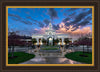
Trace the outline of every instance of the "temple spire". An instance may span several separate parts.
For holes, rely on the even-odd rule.
[[[51,18],[50,17],[49,29],[52,30]]]

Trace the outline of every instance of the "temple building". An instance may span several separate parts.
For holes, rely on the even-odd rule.
[[[42,39],[48,40],[49,41],[49,45],[53,45],[53,39],[59,39],[59,43],[58,44],[64,45],[65,43],[64,42],[64,38],[69,38],[71,41],[71,39],[68,34],[56,34],[55,30],[53,30],[51,22],[49,23],[49,27],[45,32],[45,34],[36,34],[32,35],[32,38],[36,38],[37,42],[37,45],[42,44]]]

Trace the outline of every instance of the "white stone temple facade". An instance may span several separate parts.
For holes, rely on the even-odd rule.
[[[53,43],[53,39],[57,39],[57,38],[62,41],[57,44],[65,45],[64,44],[64,38],[68,38],[72,39],[67,35],[69,34],[56,34],[55,30],[53,30],[51,22],[49,24],[49,29],[45,31],[45,34],[36,34],[32,35],[32,38],[36,38],[37,42],[37,45],[42,44],[42,40],[43,38],[47,40],[48,38],[49,42],[49,45],[52,45]]]

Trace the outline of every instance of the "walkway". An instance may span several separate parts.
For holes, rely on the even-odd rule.
[[[83,63],[71,60],[64,57],[36,57],[34,58],[29,60],[25,62],[19,64],[83,64]]]
[[[51,52],[45,51],[47,52],[39,51],[38,48],[34,49],[28,49],[24,51],[31,54],[35,54],[35,58],[33,58],[25,62],[20,63],[23,64],[83,64],[83,63],[71,60],[72,59],[65,58],[64,54],[65,55],[67,53],[73,52],[78,50],[78,51],[84,50],[81,48],[78,49],[77,47],[72,48],[74,47],[69,47],[71,48],[66,49],[62,52],[58,51],[53,51],[55,52],[51,51],[53,52],[49,51]],[[80,50],[80,49],[81,49],[82,50]],[[17,51],[17,50],[16,49],[16,51]]]

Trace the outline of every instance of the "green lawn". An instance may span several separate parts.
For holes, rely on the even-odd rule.
[[[83,53],[84,52],[77,51],[79,52],[74,52],[66,54],[65,57],[70,58],[68,59],[74,60],[80,62],[87,63],[88,64],[92,64],[92,53],[84,53],[85,55],[89,56],[87,57],[79,56],[83,54]]]
[[[60,48],[40,48],[43,50],[58,50]]]
[[[52,46],[43,45],[44,48],[49,48],[60,47],[58,45]]]
[[[14,56],[18,56],[14,58],[10,58],[11,56],[11,54],[8,54],[8,64],[17,64],[28,60],[35,57],[35,55],[22,52],[14,52]]]

